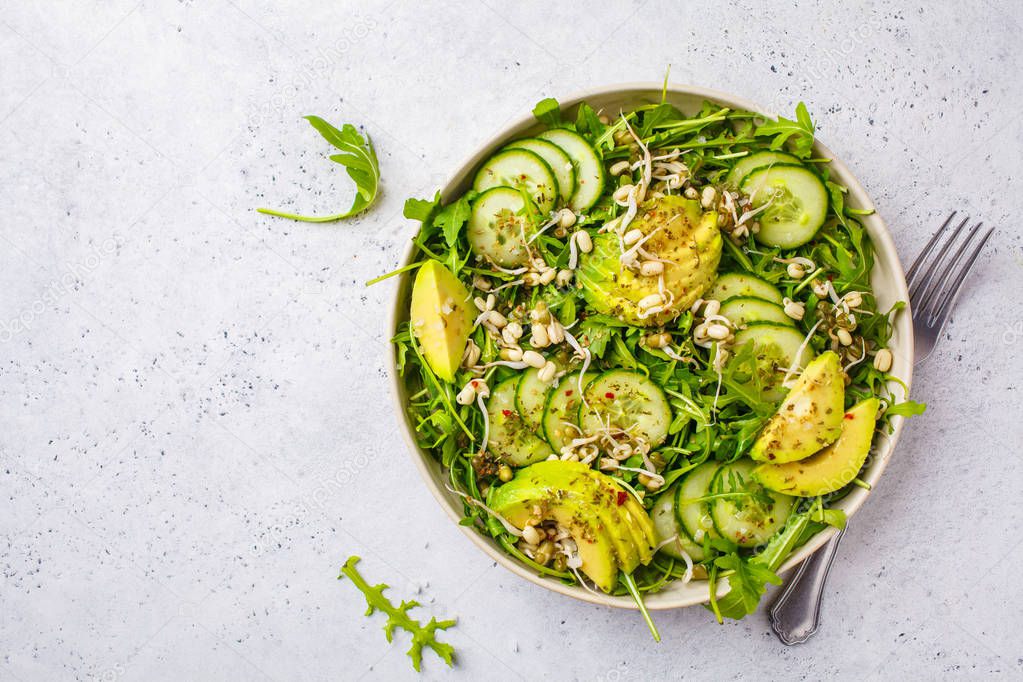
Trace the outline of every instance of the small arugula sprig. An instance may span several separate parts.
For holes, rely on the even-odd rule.
[[[425,626],[408,615],[408,610],[421,605],[414,600],[403,601],[396,608],[382,592],[390,586],[382,583],[371,587],[357,570],[356,565],[361,559],[357,556],[351,556],[345,562],[338,577],[339,580],[347,576],[352,582],[365,596],[368,606],[365,616],[371,615],[378,609],[389,616],[384,628],[387,641],[392,643],[394,630],[399,627],[412,634],[412,645],[407,654],[411,658],[413,667],[417,672],[421,672],[422,651],[424,646],[429,647],[451,667],[453,666],[454,650],[450,644],[436,641],[436,630],[445,630],[457,624],[455,619],[440,621],[433,617]]]
[[[775,150],[784,148],[787,142],[791,145],[791,149],[799,156],[805,158],[810,156],[813,148],[815,126],[804,102],[799,102],[796,108],[796,121],[780,116],[774,121],[769,120],[756,128],[756,136],[775,136],[769,147]]]
[[[333,161],[344,166],[348,174],[356,184],[357,192],[350,210],[338,214],[325,216],[303,216],[266,208],[257,208],[259,213],[305,222],[319,223],[336,221],[350,217],[368,208],[377,197],[380,179],[379,164],[374,147],[367,132],[365,139],[352,124],[344,124],[340,130],[318,117],[310,115],[304,118],[332,145],[343,152],[328,157]]]
[[[720,623],[722,617],[740,619],[756,610],[768,583],[779,585],[783,581],[771,568],[756,560],[742,556],[736,552],[717,556],[712,565],[712,570],[722,570],[733,571],[728,577],[730,589],[726,597],[714,604],[717,609],[716,615]]]
[[[797,547],[813,532],[824,527],[820,524],[814,524],[808,511],[791,516],[784,529],[769,542],[761,553],[751,556],[744,556],[733,550],[716,558],[711,565],[710,603],[706,607],[714,613],[719,623],[726,617],[738,620],[755,611],[768,583],[779,585],[782,581],[776,572],[787,557]],[[716,599],[716,582],[719,577],[728,577],[730,590],[722,599]],[[722,570],[728,572],[723,576],[718,573]]]

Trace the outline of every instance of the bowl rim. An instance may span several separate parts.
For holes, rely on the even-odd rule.
[[[544,577],[520,563],[474,529],[458,524],[463,517],[460,498],[435,483],[429,462],[440,465],[416,443],[405,406],[402,380],[397,371],[395,348],[389,337],[387,344],[387,367],[394,407],[413,461],[426,486],[448,516],[473,543],[495,562],[519,577],[548,590],[591,604],[634,610],[638,608],[630,597],[606,595]],[[906,301],[906,308],[896,318],[893,333],[899,341],[895,361],[902,364],[899,376],[909,397],[912,383],[914,341],[906,278],[894,242],[885,222],[875,210],[864,222],[876,252],[885,254],[895,286],[895,300]],[[697,97],[730,107],[776,116],[750,100],[725,92],[694,85],[640,81],[611,84],[580,90],[558,99],[563,110],[568,110],[589,99],[665,92],[676,95]],[[481,156],[536,122],[532,114],[528,112],[505,123],[499,130],[474,147],[446,180],[440,193],[443,201],[452,200],[454,189],[463,184],[467,175],[479,162]],[[903,429],[905,418],[898,416],[891,419],[892,433],[876,435],[873,454],[878,460],[869,473],[871,490],[856,488],[842,500],[848,519],[852,518],[862,506],[884,472]],[[851,170],[815,136],[814,148],[842,180],[853,205],[874,208],[874,203]],[[704,589],[702,597],[662,592],[649,595],[645,602],[648,610],[670,610],[709,602],[709,593]],[[839,530],[829,527],[817,533],[787,559],[778,572],[783,573],[794,568],[831,539]],[[409,287],[410,271],[399,274],[388,322],[389,333],[393,335],[404,316],[405,290]],[[399,267],[410,265],[417,252],[411,238],[403,251]],[[718,595],[726,594],[729,588],[726,579],[719,584]]]

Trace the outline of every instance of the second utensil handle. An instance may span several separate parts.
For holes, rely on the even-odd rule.
[[[770,619],[772,628],[783,643],[789,645],[805,642],[816,632],[819,626],[821,603],[827,576],[844,533],[844,529],[833,536],[826,545],[807,558],[784,587],[770,610]]]

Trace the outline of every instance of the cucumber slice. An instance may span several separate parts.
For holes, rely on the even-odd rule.
[[[680,526],[675,513],[676,488],[672,487],[659,496],[650,511],[650,516],[653,522],[656,539],[658,545],[673,537],[678,538],[673,542],[669,542],[660,547],[659,552],[683,562],[682,552],[686,553],[693,562],[703,561],[704,553],[702,546],[692,541]]]
[[[785,372],[798,356],[799,360],[798,367],[802,368],[813,359],[814,354],[808,345],[800,350],[805,337],[796,327],[767,322],[748,323],[747,328],[736,332],[734,341],[736,349],[750,343],[755,344],[756,368],[760,383],[764,388],[764,396],[773,400],[782,400],[788,391],[781,385]]]
[[[691,470],[677,487],[675,497],[675,511],[678,522],[692,541],[701,546],[706,537],[713,539],[720,537],[714,527],[709,508],[709,503],[705,501],[693,501],[706,496],[719,466],[716,462],[706,462]]]
[[[710,487],[711,494],[746,493],[751,495],[741,497],[719,498],[712,501],[710,506],[713,523],[719,534],[742,547],[755,547],[764,544],[782,528],[790,515],[796,498],[769,490],[753,479],[751,474],[756,465],[750,460],[743,459],[720,467],[715,475]]]
[[[529,263],[529,252],[525,241],[533,234],[532,226],[524,214],[526,201],[518,190],[505,187],[497,187],[483,192],[474,200],[467,228],[467,237],[471,250],[475,255],[507,268],[517,267]]]
[[[545,215],[552,210],[559,191],[556,176],[547,162],[536,153],[523,149],[507,149],[498,153],[486,161],[476,174],[473,184],[473,189],[480,193],[495,187],[523,188],[529,193],[540,212]]]
[[[582,432],[578,430],[578,415],[582,392],[579,388],[579,373],[576,372],[563,377],[556,388],[549,391],[542,419],[543,434],[556,454]],[[583,388],[599,374],[587,372],[582,379]]]
[[[582,136],[566,129],[558,128],[545,131],[537,136],[560,147],[571,158],[575,171],[576,187],[568,203],[569,208],[577,212],[583,212],[591,208],[600,198],[605,186],[605,174],[601,158],[596,151]]]
[[[586,404],[581,404],[579,423],[583,432],[590,435],[595,434],[608,427],[626,430],[634,438],[643,437],[652,449],[657,447],[666,439],[672,419],[671,409],[661,387],[642,374],[628,370],[616,369],[601,374],[587,385],[585,391]]]
[[[757,209],[770,202],[769,206],[759,215],[760,231],[754,237],[757,242],[786,249],[795,248],[811,240],[825,222],[828,208],[828,194],[824,184],[814,172],[801,165],[782,164],[753,170],[742,182],[741,190],[752,197],[751,208]]]
[[[726,184],[732,187],[739,187],[746,176],[754,170],[762,167],[783,164],[800,164],[799,159],[792,155],[783,152],[771,151],[762,151],[740,159],[733,167],[726,178]]]
[[[549,393],[553,392],[551,383],[541,381],[539,377],[539,369],[531,368],[523,373],[517,384],[515,398],[516,409],[525,424],[529,426],[531,430],[536,431],[541,427],[541,420]]]
[[[487,409],[490,427],[488,445],[489,450],[497,457],[512,466],[523,466],[546,459],[553,453],[547,443],[534,433],[534,429],[529,426],[517,410],[515,399],[520,377],[513,377],[499,384],[493,391],[487,403]]]
[[[795,327],[795,321],[786,314],[781,305],[758,298],[741,296],[728,299],[721,304],[720,314],[727,318],[737,326],[745,326],[754,322],[768,322]]]
[[[559,192],[560,202],[567,205],[576,187],[576,171],[571,159],[565,151],[550,141],[538,138],[526,138],[509,143],[505,149],[516,148],[526,149],[538,155],[550,166],[557,180]]]
[[[780,304],[783,299],[781,292],[773,285],[762,279],[751,274],[734,272],[719,275],[711,287],[703,296],[707,300],[725,301],[734,297],[754,297]]]

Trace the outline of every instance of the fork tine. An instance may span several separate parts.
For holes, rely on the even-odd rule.
[[[965,280],[969,274],[989,238],[994,231],[993,226],[984,234],[959,272],[958,272],[951,288],[944,293],[938,305],[933,319],[939,327],[943,325]]]
[[[915,278],[919,270],[926,260],[928,256],[940,237],[956,215],[957,211],[952,211],[941,226],[933,235],[914,261],[906,275],[907,285],[911,290],[915,288]]]
[[[937,273],[933,281],[927,284],[926,300],[921,300],[919,308],[917,308],[925,320],[932,319],[945,292],[950,277],[958,268],[961,260],[976,236],[980,233],[983,223],[981,222],[975,225],[953,254],[942,266],[941,271]]]
[[[966,217],[954,228],[951,236],[943,243],[938,253],[930,263],[923,275],[915,282],[913,287],[910,291],[911,302],[918,310],[926,306],[934,292],[935,276],[934,278],[936,268],[943,263],[947,252],[958,239],[961,232],[970,218]]]

